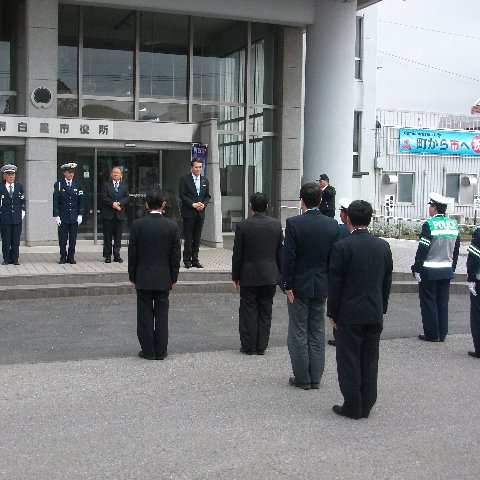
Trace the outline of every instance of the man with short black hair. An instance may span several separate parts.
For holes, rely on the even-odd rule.
[[[373,212],[372,206],[367,202],[358,200],[352,202],[347,209],[347,224],[351,235],[335,244],[330,258],[327,313],[333,327],[336,341],[336,355],[339,386],[344,398],[343,405],[333,405],[333,411],[338,415],[357,419],[368,417],[377,397],[377,385],[380,336],[383,328],[383,315],[387,310],[392,279],[393,263],[390,247],[387,242],[370,234],[368,228]]]
[[[268,204],[267,198],[263,193],[257,192],[250,196],[251,217],[238,223],[235,232],[232,261],[232,279],[234,287],[240,290],[239,325],[241,352],[248,355],[263,355],[268,345],[272,316],[272,308],[273,300],[280,277],[283,234],[280,221],[265,215]]]
[[[329,178],[327,174],[321,174],[318,180],[320,186],[322,190],[322,194],[321,199],[319,206],[320,213],[324,215],[329,217],[334,218],[335,214],[335,200],[336,192],[334,187],[329,184]]]
[[[321,196],[320,184],[311,182],[302,186],[300,192],[301,207],[303,214],[288,218],[286,224],[282,269],[282,288],[287,296],[289,320],[287,342],[293,373],[289,380],[291,386],[307,390],[318,389],[323,374],[325,361],[325,308],[328,286],[328,266],[333,245],[339,238],[339,226],[335,220],[320,214],[318,207]]]
[[[177,224],[162,215],[165,205],[165,199],[162,191],[155,187],[147,195],[145,206],[149,214],[134,221],[131,227],[128,251],[128,268],[129,278],[136,289],[137,297],[137,334],[141,348],[139,357],[149,360],[162,360],[167,356],[168,336],[168,326],[169,292],[177,282],[180,260],[180,232]]]
[[[430,218],[423,224],[414,264],[411,266],[412,273],[419,283],[419,294],[421,313],[424,333],[418,336],[419,340],[431,342],[444,342],[448,331],[448,310],[450,281],[453,277],[458,259],[460,243],[459,228],[457,222],[445,215],[449,199],[433,191],[429,196],[429,212]]]

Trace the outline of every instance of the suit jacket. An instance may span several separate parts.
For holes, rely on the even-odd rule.
[[[22,223],[22,211],[26,211],[25,202],[25,196],[23,186],[16,182],[13,185],[13,197],[11,197],[4,181],[0,185],[0,223],[5,225],[20,224]]]
[[[207,178],[203,176],[200,176],[200,193],[198,194],[193,180],[192,173],[188,173],[180,178],[179,189],[179,197],[181,201],[181,214],[183,218],[194,218],[197,214],[201,218],[205,218],[205,209],[199,212],[192,207],[193,203],[201,202],[205,204],[205,208],[211,199],[209,192],[209,183]]]
[[[62,223],[77,223],[77,217],[84,214],[84,194],[79,180],[74,178],[70,189],[67,188],[66,180],[62,179],[54,184],[53,201],[53,217],[60,217]]]
[[[256,213],[250,218],[241,221],[236,227],[232,260],[232,280],[239,280],[241,286],[254,286],[275,285],[279,283],[281,266],[283,234],[280,221],[270,217],[263,213]]]
[[[335,197],[336,193],[335,188],[330,185],[327,185],[322,192],[321,202],[319,208],[321,213],[328,212],[334,212],[335,208]]]
[[[333,245],[339,238],[339,227],[337,221],[323,215],[317,209],[307,211],[302,215],[291,217],[286,220],[286,226],[282,268],[282,290],[292,290],[295,296],[301,298],[326,298],[328,287],[328,266]]]
[[[136,220],[131,225],[128,252],[128,268],[129,278],[135,285],[136,289],[145,290],[167,290],[171,289],[172,284],[177,282],[180,264],[180,232],[177,224],[171,220],[158,213],[152,213]]]
[[[101,214],[103,220],[112,220],[116,218],[121,221],[126,220],[126,215],[125,211],[130,199],[127,185],[123,182],[119,182],[118,193],[115,190],[112,179],[103,183],[101,190]],[[112,204],[117,201],[121,204],[122,210],[120,211],[113,209]]]
[[[330,261],[327,312],[328,317],[332,318],[339,324],[374,324],[383,322],[383,315],[387,310],[392,278],[393,262],[390,247],[387,242],[372,235],[366,230],[353,230],[351,235],[335,244]]]

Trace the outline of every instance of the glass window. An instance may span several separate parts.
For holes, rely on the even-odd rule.
[[[414,173],[398,173],[397,196],[397,201],[400,203],[413,203],[413,195],[414,177]]]
[[[133,113],[134,105],[132,101],[128,101],[100,100],[86,99],[83,102],[82,116],[86,118],[124,119],[134,119],[134,111]]]
[[[360,161],[360,147],[361,125],[361,119],[362,113],[357,111],[354,114],[354,118],[353,141],[353,172],[358,172],[361,170]]]
[[[139,114],[138,118],[141,120],[161,121],[170,122],[187,122],[187,104],[166,103],[140,102],[139,105]]]
[[[193,46],[193,98],[199,100],[239,103],[244,102],[245,65],[245,22],[208,18],[192,18],[194,35]]]
[[[140,84],[140,96],[151,98],[166,98],[187,99],[187,71],[188,49],[188,17],[184,16],[160,14],[141,12],[140,17],[140,50],[139,54]]]
[[[78,94],[78,45],[79,7],[68,5],[59,5],[58,34],[58,73],[57,90],[58,94]]]
[[[251,36],[252,40],[250,53],[251,53],[250,83],[251,93],[251,99],[253,104],[274,104],[274,93],[276,38],[276,27],[268,24],[251,23]]]
[[[446,195],[447,197],[451,197],[455,199],[455,203],[459,202],[460,174],[447,174],[446,177]]]
[[[16,113],[16,96],[0,95],[0,114],[11,114]]]
[[[274,137],[266,137],[256,136],[249,139],[249,149],[248,190],[249,196],[255,192],[263,192],[267,197],[271,209],[273,205],[273,179]]]
[[[363,47],[363,17],[357,16],[356,19],[356,30],[355,53],[355,79],[362,80],[362,59],[363,51],[362,53]]]
[[[108,9],[104,8],[86,7],[84,11],[83,70],[83,93],[87,95],[108,96],[133,96],[135,29],[136,14],[134,10]]]
[[[194,122],[199,122],[213,118],[218,118],[218,130],[237,131],[244,131],[244,116],[245,108],[233,106],[215,105],[210,104],[206,105],[194,104],[192,109]]]
[[[255,107],[250,110],[250,130],[254,132],[273,132],[275,129],[275,115],[276,111],[270,108],[265,108]]]
[[[17,30],[16,26],[17,24],[17,6],[15,0],[0,0],[0,92],[16,92],[16,72]],[[3,95],[0,99],[0,113],[16,113],[16,105],[15,98],[10,95]]]
[[[75,98],[57,98],[57,116],[62,117],[79,117],[78,110],[78,100]]]

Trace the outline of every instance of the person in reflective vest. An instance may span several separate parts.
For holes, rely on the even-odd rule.
[[[420,340],[432,342],[444,341],[448,331],[448,309],[450,281],[453,277],[458,259],[460,242],[458,222],[445,215],[448,199],[437,193],[429,193],[429,212],[430,218],[423,224],[414,264],[411,268],[413,275],[419,283],[419,294],[421,313],[424,333],[418,336]]]

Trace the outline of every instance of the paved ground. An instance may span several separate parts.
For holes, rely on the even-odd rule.
[[[468,295],[452,295],[450,310],[450,334],[445,344],[426,344],[414,338],[419,329],[418,298],[413,294],[393,295],[381,347],[378,402],[368,420],[353,421],[333,415],[331,405],[342,402],[336,379],[334,348],[327,347],[326,371],[319,391],[306,392],[287,386],[290,369],[285,343],[286,319],[283,297],[277,296],[271,346],[265,356],[245,357],[237,351],[237,295],[199,295],[173,294],[172,301],[170,356],[163,362],[146,362],[134,356],[138,349],[134,329],[134,297],[86,297],[73,299],[6,301],[0,304],[0,478],[8,480],[145,479],[380,479],[479,479],[480,466],[480,386],[478,379],[480,361],[465,355],[472,343],[468,330]],[[22,266],[2,269],[26,268],[29,255],[35,268],[127,268],[123,265],[106,265],[101,262],[101,251],[86,245],[84,254],[92,259],[73,266],[58,266],[56,251],[22,252]],[[396,271],[408,271],[417,244],[397,241],[392,243]],[[231,253],[227,250],[202,250],[201,258],[208,268],[228,269]],[[32,255],[50,255],[41,260]],[[458,269],[465,268],[463,256]]]

